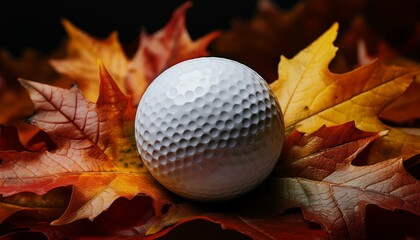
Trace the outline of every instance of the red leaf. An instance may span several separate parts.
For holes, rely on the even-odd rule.
[[[147,194],[152,197],[156,212],[159,216],[162,206],[170,202],[168,196],[143,166],[136,149],[133,136],[133,121],[134,115],[130,99],[121,92],[104,67],[100,64],[101,79],[100,90],[100,96],[96,104],[85,99],[83,95],[75,85],[69,90],[63,89],[25,80],[19,80],[27,88],[35,104],[36,114],[31,117],[30,122],[47,132],[57,145],[56,149],[40,153],[9,151],[0,151],[0,157],[3,161],[0,166],[1,173],[0,184],[0,193],[6,196],[26,191],[38,194],[44,194],[54,188],[65,186],[73,186],[72,198],[66,211],[54,224],[64,224],[83,218],[93,219],[111,205],[113,201],[120,197],[131,199],[138,194]]]

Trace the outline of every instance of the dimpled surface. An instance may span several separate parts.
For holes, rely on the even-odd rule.
[[[272,170],[281,152],[284,136],[284,125],[281,111],[274,95],[265,81],[258,74],[248,67],[238,62],[222,58],[205,57],[184,61],[170,68],[157,77],[147,89],[138,106],[135,125],[137,146],[144,163],[154,177],[168,189],[186,198],[204,201],[219,201],[236,197],[254,188],[264,180]]]

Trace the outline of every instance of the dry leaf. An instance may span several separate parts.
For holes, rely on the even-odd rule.
[[[283,177],[291,176],[293,177],[297,176],[319,181],[331,174],[336,170],[338,164],[347,161],[355,159],[357,155],[361,153],[369,144],[377,139],[386,135],[387,131],[383,131],[378,133],[374,132],[365,132],[356,128],[354,122],[349,122],[338,126],[328,127],[323,126],[314,133],[307,135],[297,131],[294,131],[287,137],[283,148],[282,155],[275,169],[275,175]]]
[[[131,99],[123,94],[102,65],[100,64],[101,83],[100,88],[100,96],[96,104],[85,99],[79,89],[75,86],[68,90],[63,89],[25,80],[21,80],[22,85],[29,91],[31,98],[35,104],[36,114],[30,118],[30,122],[39,127],[49,134],[57,145],[57,149],[39,153],[10,150],[0,152],[1,163],[0,167],[1,173],[0,192],[4,197],[23,192],[31,192],[41,195],[55,188],[67,186],[73,186],[72,196],[66,211],[61,217],[52,223],[57,224],[65,224],[83,218],[93,219],[111,205],[113,201],[120,197],[131,199],[138,194],[146,194],[154,199],[153,205],[158,215],[165,204],[169,203],[169,199],[166,193],[157,183],[143,166],[136,150],[133,137],[134,115],[131,105]]]
[[[390,130],[388,135],[375,142],[371,150],[367,163],[373,163],[400,156],[406,159],[420,153],[420,136],[411,135],[383,124],[378,118],[378,114],[390,103],[403,93],[420,70],[416,68],[406,68],[394,66],[384,66],[378,60],[344,74],[335,74],[329,71],[328,65],[333,58],[337,49],[332,43],[337,36],[338,24],[334,24],[330,29],[303,51],[290,60],[282,56],[279,65],[279,79],[270,85],[278,98],[284,114],[286,128],[289,133],[295,128],[303,132],[309,133],[314,131],[323,125],[331,126],[351,121],[355,121],[357,127],[362,130],[372,132],[386,130]]]
[[[420,182],[410,175],[403,166],[401,158],[397,158],[366,166],[352,166],[349,161],[340,164],[334,172],[320,181],[301,177],[272,179],[270,196],[280,211],[294,207],[301,207],[306,219],[312,221],[320,223],[324,230],[329,233],[331,238],[336,239],[346,238],[355,239],[362,239],[365,235],[365,213],[367,205],[373,204],[385,209],[391,210],[400,209],[420,215]]]

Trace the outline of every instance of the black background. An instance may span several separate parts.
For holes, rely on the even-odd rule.
[[[130,44],[137,41],[141,28],[145,28],[150,33],[162,28],[167,22],[174,10],[186,0],[161,0],[139,1],[127,0],[107,1],[8,1],[0,0],[0,48],[8,49],[14,56],[19,56],[24,48],[34,48],[46,53],[55,49],[66,36],[64,29],[61,23],[61,19],[65,18],[84,31],[96,37],[103,38],[113,31],[118,31],[120,41],[124,44]],[[213,30],[223,30],[229,28],[232,19],[249,19],[254,13],[257,0],[190,0],[194,4],[187,12],[186,24],[191,37],[195,39]],[[283,8],[290,8],[297,1],[289,0],[274,1]]]

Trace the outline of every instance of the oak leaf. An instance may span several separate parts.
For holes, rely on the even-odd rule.
[[[133,105],[137,105],[144,91],[153,79],[165,69],[181,61],[191,58],[208,55],[206,48],[219,34],[218,32],[212,32],[194,41],[192,41],[186,29],[185,22],[185,16],[187,9],[191,7],[191,2],[188,1],[175,10],[170,20],[164,28],[150,35],[143,30],[141,34],[139,47],[133,59],[128,59],[120,43],[116,32],[111,33],[107,39],[103,40],[95,38],[77,28],[67,20],[63,20],[63,24],[69,36],[69,41],[67,47],[68,56],[63,59],[54,59],[50,61],[55,70],[74,79],[79,84],[81,89],[89,100],[94,101],[98,97],[97,86],[99,81],[96,69],[96,59],[101,59],[107,67],[121,89],[132,96]]]
[[[404,92],[419,71],[417,68],[408,68],[393,66],[384,66],[378,60],[349,72],[342,74],[335,74],[329,71],[328,65],[333,58],[337,49],[333,44],[337,35],[338,27],[337,22],[325,33],[304,50],[289,60],[282,55],[278,69],[279,77],[271,86],[278,99],[283,111],[286,129],[289,133],[295,128],[303,132],[310,133],[316,130],[323,125],[329,126],[342,124],[351,121],[355,121],[357,127],[362,130],[373,132],[390,129],[388,134],[374,143],[367,159],[367,163],[374,163],[387,159],[401,156],[405,159],[420,153],[420,136],[411,135],[382,123],[378,117],[379,113],[389,104]]]
[[[277,192],[269,192],[280,211],[294,207],[300,207],[306,219],[320,223],[324,230],[329,233],[332,239],[341,238],[362,239],[365,235],[365,224],[366,206],[372,204],[388,210],[402,209],[420,216],[420,182],[410,175],[403,166],[401,158],[396,158],[367,166],[354,166],[348,161],[338,165],[336,171],[321,180],[314,180],[300,177],[271,179],[270,183]]]
[[[49,134],[58,147],[54,150],[43,152],[34,152],[7,150],[0,152],[1,164],[0,192],[4,197],[23,192],[30,192],[40,195],[59,187],[72,186],[73,190],[69,205],[61,217],[52,224],[63,224],[84,218],[93,219],[110,206],[115,199],[122,197],[130,199],[139,194],[145,194],[151,197],[158,216],[163,206],[169,202],[169,196],[157,183],[144,167],[138,155],[134,142],[134,113],[131,103],[131,99],[122,93],[103,65],[100,63],[100,95],[98,100],[95,104],[87,100],[76,86],[68,90],[39,83],[20,79],[21,84],[28,90],[35,107],[36,113],[29,119],[30,123],[37,126]]]
[[[410,175],[404,167],[401,158],[391,159],[367,166],[355,166],[351,164],[355,157],[365,148],[367,144],[382,136],[387,132],[371,133],[357,130],[352,122],[338,126],[330,127],[323,127],[308,136],[296,131],[290,134],[286,140],[281,159],[277,167],[277,176],[269,179],[265,189],[258,194],[253,205],[270,205],[271,214],[280,213],[289,208],[300,207],[307,220],[319,223],[332,239],[361,239],[365,237],[366,231],[365,227],[366,209],[367,205],[374,205],[392,211],[398,209],[420,215],[420,182]],[[347,150],[354,149],[355,145],[361,147],[351,154],[347,154]],[[284,171],[278,171],[280,167]]]

